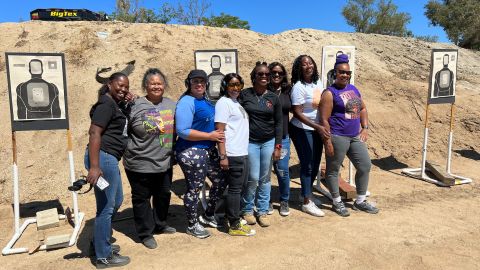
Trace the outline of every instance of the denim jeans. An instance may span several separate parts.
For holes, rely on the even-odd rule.
[[[300,164],[301,193],[303,197],[307,197],[311,196],[313,183],[317,176],[319,169],[323,147],[323,144],[320,136],[317,131],[302,129],[290,124],[289,130],[291,137],[299,158]]]
[[[280,201],[289,201],[290,189],[289,161],[290,157],[290,139],[288,135],[282,140],[281,158],[277,161],[274,162],[274,170],[278,180],[279,189],[280,197]]]
[[[100,150],[99,155],[99,164],[100,168],[103,173],[103,178],[110,184],[102,191],[96,185],[94,188],[97,210],[94,225],[94,245],[97,259],[106,258],[112,255],[110,239],[112,234],[112,225],[111,223],[113,215],[118,211],[123,201],[123,193],[120,172],[118,165],[118,161],[116,157]],[[88,171],[90,167],[89,153],[87,148],[84,159],[85,167]]]
[[[257,213],[259,215],[267,214],[269,206],[271,187],[270,179],[272,163],[272,156],[274,149],[274,144],[275,138],[263,143],[249,142],[248,150],[249,168],[250,170],[246,188],[242,197],[242,214],[253,214],[254,206],[256,207]]]

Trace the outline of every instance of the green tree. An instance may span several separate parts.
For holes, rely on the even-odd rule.
[[[425,14],[434,26],[441,26],[445,31],[449,39],[457,45],[464,48],[480,50],[480,0],[430,0],[425,7]]]
[[[128,22],[135,23],[168,23],[178,15],[176,9],[169,4],[165,2],[160,9],[161,10],[157,13],[152,9],[148,9],[144,7],[140,7],[139,0],[116,0],[116,8],[115,12],[110,15],[110,20],[115,20]]]
[[[219,16],[215,16],[213,15],[209,18],[204,17],[202,20],[204,25],[207,26],[218,27],[222,27],[238,29],[250,29],[249,21],[241,20],[239,17],[226,14],[222,12]]]
[[[398,7],[394,4],[392,0],[348,0],[347,5],[342,10],[342,14],[345,18],[348,24],[354,27],[356,32],[369,33],[374,33],[397,36],[412,36],[412,32],[407,29],[406,26],[410,21],[411,17],[408,13],[398,12]]]

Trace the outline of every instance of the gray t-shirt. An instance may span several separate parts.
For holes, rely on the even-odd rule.
[[[125,168],[131,171],[143,173],[157,173],[167,171],[172,165],[173,146],[174,138],[174,115],[176,103],[170,99],[165,97],[160,103],[155,105],[143,97],[136,99],[131,111],[129,123],[129,138],[126,150],[123,157],[123,163]]]

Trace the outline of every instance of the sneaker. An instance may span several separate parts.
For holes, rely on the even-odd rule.
[[[187,227],[186,233],[195,237],[202,239],[209,237],[210,235],[209,231],[205,229],[202,225],[197,222],[194,225],[190,226]]]
[[[207,225],[214,228],[218,228],[223,227],[223,224],[219,223],[216,219],[215,216],[209,216],[205,214],[204,214],[199,217],[199,220],[202,224]]]
[[[337,213],[339,215],[343,217],[348,217],[350,214],[348,210],[346,208],[343,202],[344,201],[339,201],[341,202],[333,202],[332,207],[333,211]]]
[[[290,213],[289,208],[288,201],[281,201],[280,203],[280,207],[279,212],[281,216],[288,216]]]
[[[229,235],[234,236],[252,236],[256,234],[256,231],[250,228],[250,226],[241,223],[241,222],[236,226],[230,227],[229,230]]]
[[[302,211],[309,214],[317,217],[321,217],[325,216],[325,214],[322,210],[318,208],[312,200],[309,200],[311,201],[307,204],[302,204]]]
[[[157,248],[157,244],[156,240],[152,237],[148,237],[142,240],[143,245],[149,249],[153,249]]]
[[[116,253],[112,253],[111,257],[99,259],[96,260],[96,268],[99,269],[104,269],[112,267],[118,267],[127,265],[130,261],[130,258],[127,256],[121,256],[120,254]]]
[[[274,213],[273,204],[271,202],[269,204],[268,213],[266,214],[271,215]]]
[[[162,226],[157,226],[154,231],[155,234],[172,234],[176,233],[176,229],[172,227],[167,224],[166,224]]]
[[[95,247],[93,241],[90,241],[89,250],[89,256],[91,257],[95,257],[96,255],[95,251]],[[118,254],[120,251],[120,246],[116,244],[111,244],[112,253],[114,253]]]
[[[250,225],[254,225],[256,224],[256,220],[254,216],[252,215],[254,214],[245,214],[243,217],[243,218],[246,222],[246,224]]]
[[[362,211],[372,214],[377,214],[379,211],[379,209],[374,206],[373,205],[369,203],[366,200],[361,203],[354,202],[353,207],[353,209],[359,211],[357,210]]]
[[[259,216],[258,217],[258,222],[261,227],[266,227],[270,226],[270,223],[268,219],[268,215],[264,214]]]

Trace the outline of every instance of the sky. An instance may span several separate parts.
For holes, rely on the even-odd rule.
[[[266,34],[274,34],[289,30],[301,28],[311,28],[320,30],[342,32],[354,32],[354,28],[348,25],[341,14],[342,7],[346,5],[347,0],[276,0],[211,0],[211,7],[206,16],[218,15],[222,12],[236,16],[249,22],[251,30]],[[115,0],[98,0],[94,1],[78,0],[73,1],[65,0],[15,0],[11,1],[5,0],[0,2],[0,22],[16,22],[30,20],[30,11],[39,8],[84,8],[93,11],[103,11],[109,14],[115,10]],[[408,12],[411,16],[411,20],[407,27],[415,36],[438,36],[440,42],[450,42],[442,28],[429,25],[429,21],[424,14],[424,7],[429,0],[392,0],[398,7],[398,12]],[[176,6],[179,1],[183,3],[188,0],[172,0],[168,1],[152,0],[139,0],[142,6],[158,10],[164,2],[168,2]]]

